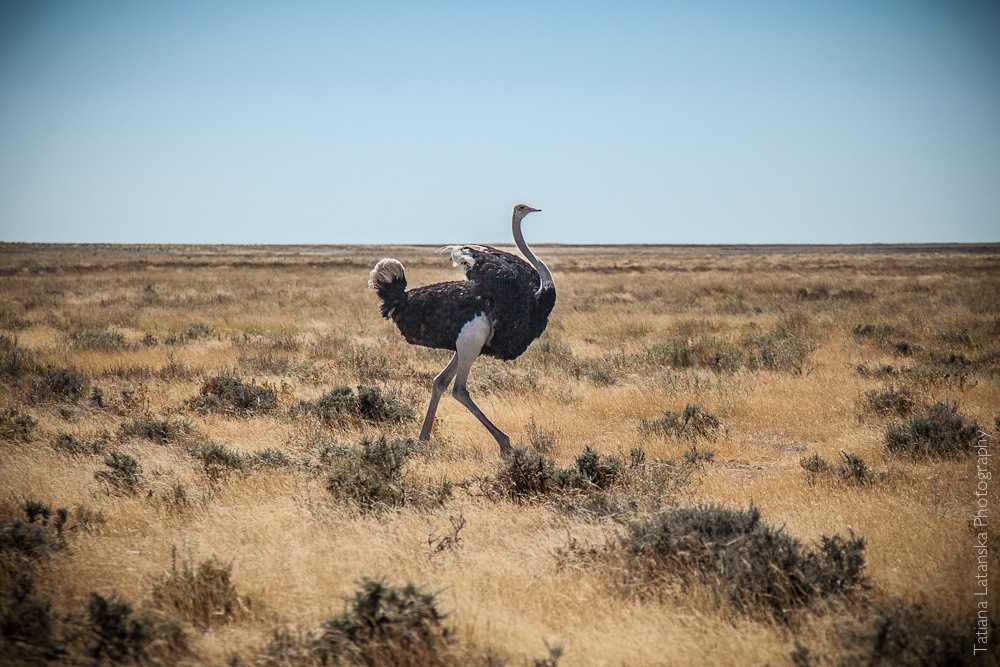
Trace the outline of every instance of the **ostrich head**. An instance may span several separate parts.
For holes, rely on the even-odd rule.
[[[537,209],[523,203],[519,203],[514,206],[513,213],[515,220],[519,221],[532,212],[538,212],[542,209]]]

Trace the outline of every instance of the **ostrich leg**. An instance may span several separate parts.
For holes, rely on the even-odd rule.
[[[429,441],[434,420],[438,404],[442,394],[448,387],[455,375],[458,367],[458,361],[459,357],[457,352],[449,363],[435,378],[432,385],[432,391],[430,401],[421,430],[419,438],[420,442],[425,442]]]
[[[507,457],[512,451],[509,437],[491,422],[473,401],[467,389],[467,381],[473,363],[492,334],[492,325],[484,315],[479,315],[464,326],[456,342],[456,357],[455,382],[452,395],[473,414],[498,442],[502,456]]]
[[[456,354],[446,367],[438,375],[433,382],[431,399],[421,432],[420,441],[429,440],[435,414],[440,397],[454,378],[453,396],[475,416],[498,442],[503,457],[509,455],[512,450],[509,437],[491,422],[472,400],[467,389],[467,381],[472,366],[492,333],[492,326],[486,316],[479,315],[468,322],[462,329],[456,341]]]

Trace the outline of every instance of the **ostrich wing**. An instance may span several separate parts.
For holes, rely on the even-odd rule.
[[[473,245],[447,246],[442,250],[449,250],[454,265],[462,268],[467,279],[488,291],[497,290],[527,292],[533,293],[538,290],[540,283],[538,274],[533,267],[521,258],[489,246]]]

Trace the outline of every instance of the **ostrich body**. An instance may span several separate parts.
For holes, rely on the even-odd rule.
[[[515,243],[528,261],[491,247],[475,245],[449,246],[453,263],[462,267],[467,280],[438,283],[408,290],[403,265],[396,259],[386,258],[379,261],[371,271],[369,285],[380,296],[382,317],[392,319],[409,344],[456,351],[454,357],[434,379],[430,401],[420,434],[420,441],[429,440],[440,397],[454,379],[453,396],[479,420],[497,441],[504,457],[512,451],[509,437],[489,420],[472,400],[467,389],[467,381],[472,364],[481,353],[508,361],[517,358],[544,330],[556,299],[555,287],[550,272],[525,243],[521,230],[521,223],[526,214],[540,210],[518,203],[513,210],[512,227]]]

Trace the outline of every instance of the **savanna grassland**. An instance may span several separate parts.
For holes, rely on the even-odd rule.
[[[0,654],[14,664],[176,664],[714,665],[971,664],[979,601],[988,600],[988,658],[997,650],[1000,578],[977,598],[978,533],[987,532],[989,555],[997,553],[997,485],[987,483],[989,531],[975,526],[978,444],[988,444],[1000,421],[1000,248],[994,246],[882,247],[538,247],[555,276],[559,297],[545,334],[515,363],[480,358],[469,381],[473,397],[519,448],[514,458],[502,462],[495,441],[456,400],[443,398],[431,443],[415,443],[432,380],[450,354],[407,346],[365,283],[377,259],[392,255],[404,262],[411,287],[461,276],[431,247],[53,246],[6,244],[0,248]]]

